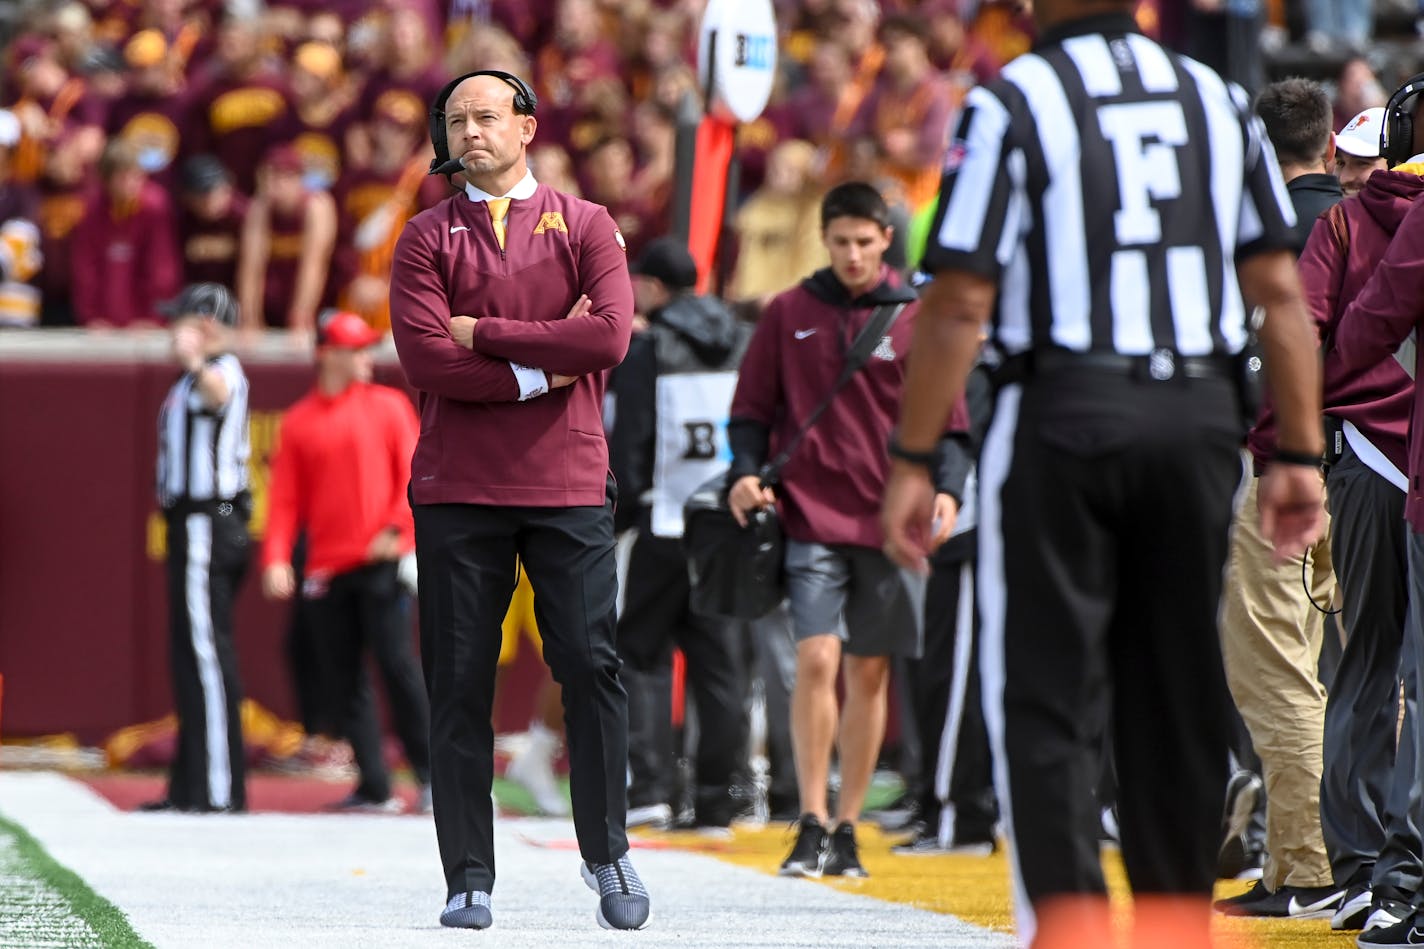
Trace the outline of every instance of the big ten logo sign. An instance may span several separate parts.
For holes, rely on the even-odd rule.
[[[249,414],[249,488],[252,498],[252,513],[249,522],[249,530],[254,540],[264,537],[268,514],[271,461],[279,439],[282,412],[252,410]],[[161,561],[167,557],[166,523],[161,512],[155,511],[148,517],[147,532],[147,552],[150,560]]]
[[[773,67],[775,52],[775,36],[750,35],[738,32],[735,36],[735,67],[768,70]]]

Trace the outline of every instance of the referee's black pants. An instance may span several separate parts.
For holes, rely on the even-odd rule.
[[[686,663],[686,684],[697,718],[694,809],[700,826],[728,826],[741,806],[734,792],[747,766],[746,678],[742,672],[738,629],[733,623],[699,616],[691,612],[687,561],[679,539],[653,536],[650,517],[644,517],[630,553],[623,611],[618,621],[617,644],[620,657],[639,681],[637,702],[630,685],[630,726],[641,738],[630,747],[631,784],[628,795],[632,806],[671,804],[676,815],[679,801],[675,800],[677,769],[674,755],[671,712],[671,671],[674,645],[682,650]]]
[[[233,606],[250,558],[246,502],[206,502],[180,506],[166,512],[170,633],[170,669],[178,722],[177,746],[170,772],[168,799],[179,810],[245,809],[245,761],[241,722],[242,689],[233,636]]]
[[[1000,801],[1010,820],[1016,871],[1023,931],[1030,934],[1052,906],[1084,903],[1055,897],[1098,897],[1105,891],[1099,856],[1099,808],[1093,791],[1101,772],[1100,711],[1111,696],[1111,742],[1116,750],[1122,857],[1137,894],[1185,896],[1204,929],[1215,875],[1222,789],[1228,777],[1229,704],[1216,625],[1234,493],[1242,474],[1238,450],[1243,432],[1234,383],[1224,379],[1145,380],[1079,369],[1041,374],[1002,388],[982,455],[980,546],[981,672]]]
[[[383,802],[391,796],[391,781],[384,757],[383,729],[366,665],[368,649],[374,656],[385,688],[395,729],[417,783],[424,785],[430,780],[429,705],[411,643],[411,632],[394,561],[370,564],[332,576],[322,594],[304,602],[316,645],[325,706],[350,744],[361,777],[355,794],[368,801]]]
[[[597,863],[614,862],[626,853],[627,698],[619,679],[615,638],[617,584],[611,499],[601,507],[533,508],[462,505],[415,505],[422,656],[431,709],[432,786],[436,829],[449,895],[472,890],[491,892],[495,877],[492,798],[493,758],[492,698],[504,619],[515,587],[517,557],[531,580],[544,657],[563,692],[575,831],[584,860]]]

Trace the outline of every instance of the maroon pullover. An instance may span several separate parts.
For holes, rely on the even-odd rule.
[[[1417,337],[1424,324],[1424,201],[1414,201],[1365,286],[1341,316],[1333,338],[1334,353],[1344,367],[1362,371],[1395,361],[1392,354],[1413,331]],[[1424,534],[1424,494],[1421,490],[1421,480],[1424,476],[1424,389],[1414,385],[1408,447],[1406,517],[1413,531]],[[1371,180],[1383,174],[1377,171]]]
[[[1361,193],[1334,206],[1317,220],[1298,264],[1308,306],[1326,350],[1323,366],[1324,410],[1331,416],[1349,422],[1402,473],[1408,468],[1406,443],[1413,382],[1396,360],[1387,359],[1361,369],[1347,366],[1329,342],[1346,309],[1364,287],[1414,201],[1424,192],[1424,177],[1415,174],[1380,171],[1372,175]],[[1248,436],[1248,445],[1259,467],[1267,463],[1277,447],[1273,404],[1267,396],[1260,419]]]
[[[421,432],[412,466],[412,490],[416,504],[457,503],[543,507],[603,505],[609,460],[601,415],[608,371],[620,363],[629,345],[633,312],[632,286],[620,237],[605,208],[539,185],[530,198],[512,201],[506,221],[506,250],[500,250],[486,205],[457,194],[410,220],[396,247],[392,271],[391,310],[393,336],[409,383],[420,391]],[[523,402],[509,361],[579,379],[575,384]],[[478,317],[473,352],[454,342],[448,325],[453,314]],[[582,293],[591,297],[592,313],[570,320],[564,317]]]

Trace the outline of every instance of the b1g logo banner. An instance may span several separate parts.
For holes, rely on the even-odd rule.
[[[737,377],[735,372],[707,372],[703,373],[677,373],[660,376],[657,381],[656,400],[657,421],[652,493],[652,529],[655,536],[677,538],[683,535],[683,507],[694,491],[729,465],[731,457],[726,431],[728,415]]]
[[[713,89],[711,108],[728,114],[737,121],[748,123],[755,121],[765,109],[773,88],[777,59],[777,28],[772,0],[709,0],[703,17],[699,34],[698,70],[700,87]]]

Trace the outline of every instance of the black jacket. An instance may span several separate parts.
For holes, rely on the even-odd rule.
[[[1343,199],[1343,193],[1336,177],[1327,173],[1299,175],[1287,183],[1286,187],[1297,217],[1297,222],[1293,231],[1293,251],[1298,258],[1303,251],[1317,218],[1331,207]]]
[[[711,297],[680,295],[649,316],[650,328],[632,339],[626,358],[614,374],[611,387],[615,400],[614,422],[609,442],[610,465],[618,483],[621,502],[615,515],[615,529],[621,531],[637,524],[643,506],[639,500],[652,486],[656,430],[657,378],[662,374],[730,370],[739,366],[753,328],[739,321],[723,301]]]

